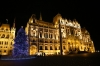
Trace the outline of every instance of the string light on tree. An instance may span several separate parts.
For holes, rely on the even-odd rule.
[[[22,28],[20,28],[14,41],[15,42],[14,45],[13,54],[12,52],[13,56],[14,57],[24,57],[28,56],[28,48],[29,46],[26,34],[22,26],[20,27]]]

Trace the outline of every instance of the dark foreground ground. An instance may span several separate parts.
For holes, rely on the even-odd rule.
[[[82,54],[76,55],[78,54],[74,55],[73,54],[66,56],[57,56],[45,57],[41,57],[33,59],[25,60],[9,60],[11,61],[5,60],[0,60],[0,66],[100,66],[100,54],[99,53],[96,53],[92,54]]]

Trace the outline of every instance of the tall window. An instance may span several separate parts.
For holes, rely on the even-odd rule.
[[[43,50],[42,46],[40,46],[40,50]]]
[[[63,48],[64,49],[66,49],[64,45]]]
[[[53,50],[52,46],[50,46],[50,50]]]
[[[2,44],[3,46],[3,42],[2,40]]]
[[[51,33],[51,38],[53,38],[53,35]]]
[[[6,41],[5,44],[6,46]]]
[[[68,34],[70,34],[70,29],[68,29]]]
[[[51,38],[51,34],[49,34],[49,38]]]
[[[13,44],[11,41],[11,46]]]
[[[71,32],[72,36],[74,33],[74,31],[72,29]]]
[[[45,46],[45,50],[48,50],[47,46]]]
[[[48,33],[45,33],[45,38],[48,38]]]
[[[33,32],[33,36],[37,36],[35,35],[36,33],[34,30]]]
[[[35,23],[35,19],[33,19],[33,23]]]
[[[56,35],[54,35],[54,36],[56,40]]]
[[[40,38],[42,38],[42,33],[40,31]]]
[[[60,50],[60,45],[59,48],[58,50]]]

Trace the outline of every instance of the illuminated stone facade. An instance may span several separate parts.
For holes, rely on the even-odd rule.
[[[0,55],[11,55],[13,47],[12,45],[14,44],[15,32],[16,28],[15,30],[15,23],[14,23],[12,28],[11,29],[9,24],[1,24],[0,29]]]
[[[42,18],[41,14],[40,17],[40,19],[38,20],[36,19],[34,13],[29,20],[25,29],[26,33],[29,37],[30,47],[30,55],[34,55],[37,52],[43,52],[47,55],[55,54],[59,54],[60,52],[60,48],[62,45],[62,54],[65,54],[72,51],[82,51],[95,52],[95,50],[93,42],[90,37],[90,35],[88,31],[84,28],[81,29],[81,27],[79,23],[75,20],[71,21],[72,20],[63,19],[61,15],[59,14],[58,14],[53,18],[53,22],[52,23],[43,21]],[[62,38],[62,43],[60,42],[60,38],[61,37],[62,37],[61,40]],[[61,30],[61,32],[59,30],[60,28]],[[60,32],[61,34],[62,35],[60,36]],[[61,28],[58,27],[61,26]]]

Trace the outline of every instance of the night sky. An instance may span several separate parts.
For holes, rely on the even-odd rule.
[[[16,19],[16,23],[17,31],[22,25],[25,26],[32,14],[36,14],[37,19],[39,19],[40,12],[41,12],[43,20],[48,22],[52,22],[53,21],[53,17],[59,13],[61,14],[63,18],[72,19],[70,20],[76,19],[81,25],[81,27],[85,27],[89,32],[96,48],[96,50],[100,49],[99,47],[100,47],[99,39],[100,35],[99,28],[100,17],[99,2],[87,1],[70,0],[69,1],[67,0],[65,1],[61,0],[63,1],[58,1],[58,0],[54,2],[52,1],[48,1],[50,0],[45,1],[41,0],[42,1],[37,1],[37,2],[33,0],[34,1],[15,0],[17,1],[12,0],[14,1],[8,1],[0,2],[0,22],[2,23],[6,23],[6,19],[8,19],[8,23],[12,25],[12,24],[14,20],[15,17]]]

